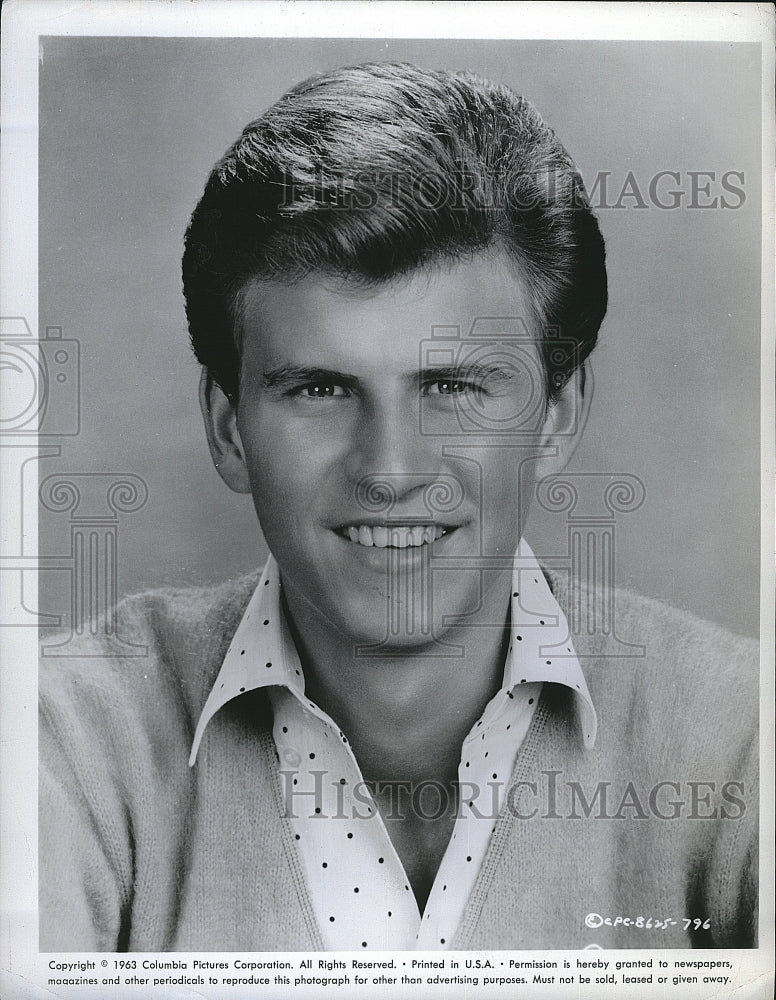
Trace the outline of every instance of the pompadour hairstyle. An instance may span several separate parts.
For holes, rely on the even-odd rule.
[[[366,283],[379,283],[439,262],[458,260],[492,247],[504,248],[514,260],[530,300],[532,328],[540,331],[547,400],[551,401],[594,347],[608,303],[604,243],[575,164],[527,99],[467,72],[428,71],[409,64],[377,63],[336,70],[301,82],[249,126],[213,169],[187,229],[183,259],[183,284],[191,341],[197,358],[233,402],[239,386],[241,293],[253,278],[293,282],[313,273],[326,273]]]

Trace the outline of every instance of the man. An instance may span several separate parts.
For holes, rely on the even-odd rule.
[[[210,590],[147,593],[119,608],[121,635],[149,647],[146,660],[123,660],[106,645],[86,645],[83,658],[42,676],[41,947],[48,950],[298,950],[750,946],[755,942],[757,704],[752,645],[649,600],[622,593],[616,602],[618,636],[646,650],[635,660],[607,655],[606,634],[570,633],[566,615],[575,605],[603,598],[542,569],[521,537],[536,483],[562,469],[577,443],[591,395],[585,367],[607,307],[604,244],[574,165],[552,132],[523,98],[472,76],[383,63],[338,71],[300,84],[251,125],[213,170],[187,233],[182,275],[192,344],[203,369],[201,400],[211,454],[229,488],[251,494],[271,556],[261,575]]]

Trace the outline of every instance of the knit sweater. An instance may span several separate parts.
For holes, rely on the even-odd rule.
[[[117,608],[116,635],[148,647],[147,657],[126,657],[110,637],[85,638],[79,656],[43,661],[40,676],[40,946],[42,951],[309,951],[323,948],[289,823],[283,818],[270,713],[264,694],[248,692],[222,708],[209,725],[207,745],[192,769],[187,762],[195,726],[257,578],[253,576],[215,588],[153,591],[127,599]],[[480,949],[749,947],[756,944],[758,716],[757,645],[654,601],[618,590],[616,600],[618,638],[646,647],[644,657],[605,657],[602,636],[579,634],[574,641],[599,718],[596,747],[585,749],[571,693],[547,683],[512,773],[512,784],[452,947]],[[554,594],[565,611],[569,600],[561,580],[548,574]]]

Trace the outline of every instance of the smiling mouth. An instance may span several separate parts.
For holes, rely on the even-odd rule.
[[[390,548],[418,548],[432,543],[453,532],[457,528],[431,524],[410,525],[347,525],[337,530],[340,536],[356,544],[367,547]]]

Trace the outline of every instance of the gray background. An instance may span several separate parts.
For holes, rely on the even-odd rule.
[[[617,582],[743,632],[757,634],[759,614],[760,47],[719,43],[83,38],[42,39],[40,86],[40,325],[56,325],[81,343],[81,432],[62,441],[62,457],[40,462],[40,478],[59,471],[133,472],[148,482],[149,502],[120,524],[119,587],[122,594],[153,585],[216,581],[257,566],[266,552],[249,498],[231,495],[210,465],[196,401],[198,368],[189,354],[179,275],[184,228],[212,164],[246,124],[299,79],[319,70],[365,60],[402,59],[433,67],[473,69],[528,96],[561,137],[589,185],[599,172],[610,171],[613,202],[631,170],[646,198],[650,178],[661,169],[681,172],[680,188],[689,192],[688,171],[745,172],[746,204],[735,210],[634,208],[634,199],[598,212],[608,247],[611,305],[594,358],[595,396],[586,435],[572,465],[575,470],[630,473],[642,479],[648,495],[642,508],[617,520]],[[526,532],[537,553],[563,553],[566,518],[538,511]],[[70,577],[61,571],[41,574],[41,609],[68,614]],[[67,515],[44,514],[40,522],[41,553],[53,554],[69,548]]]

